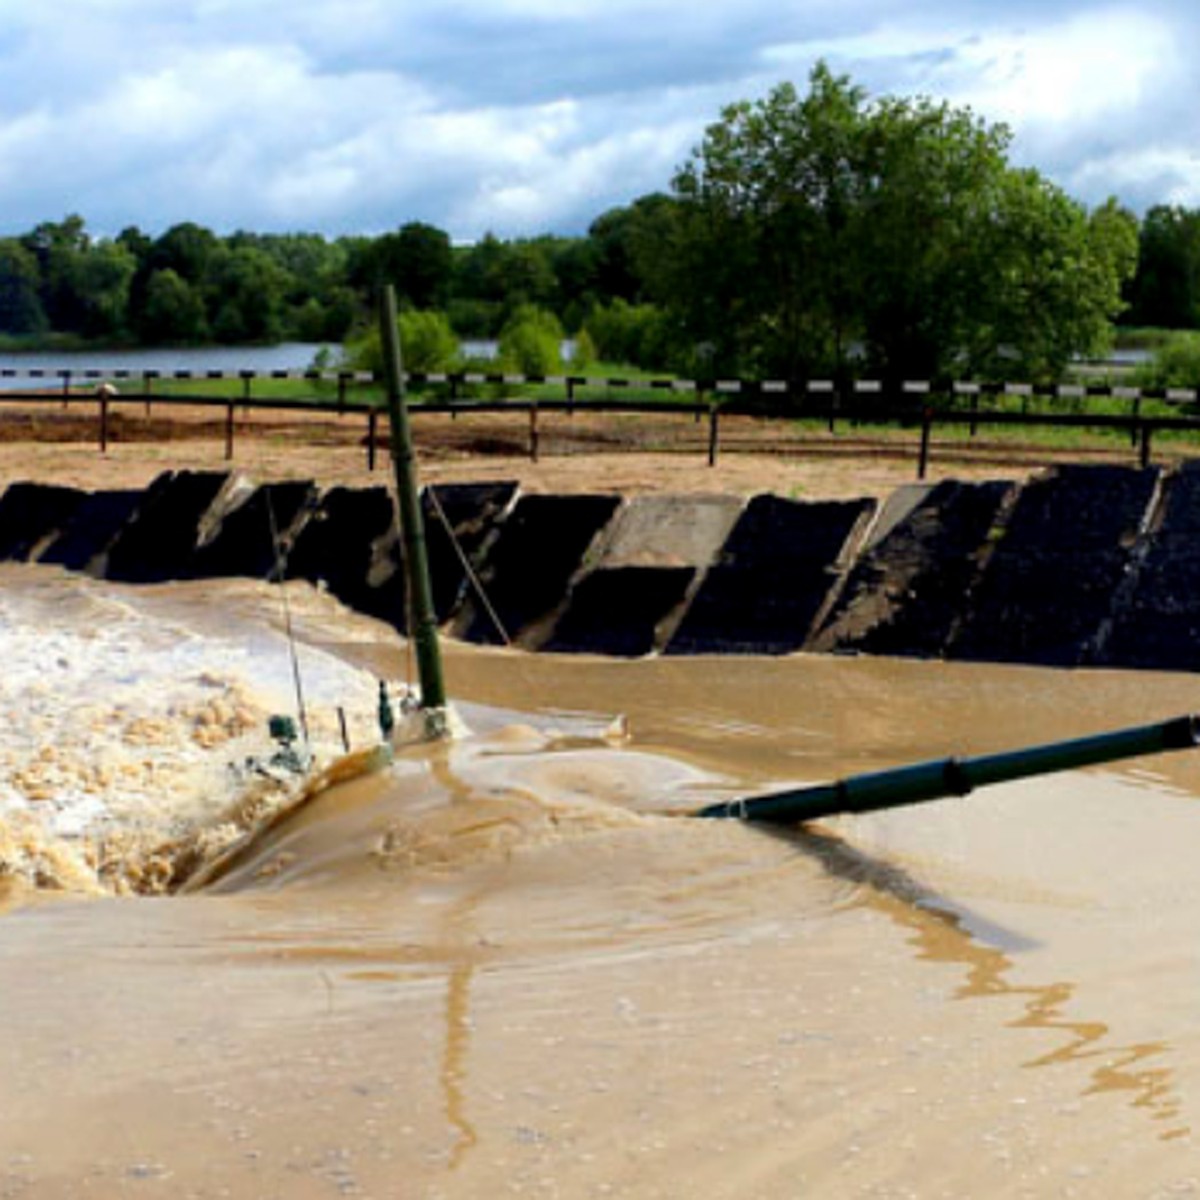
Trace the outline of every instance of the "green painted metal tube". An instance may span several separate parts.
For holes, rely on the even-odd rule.
[[[801,822],[840,813],[864,812],[902,806],[952,796],[963,796],[981,786],[1167,751],[1194,747],[1200,743],[1200,717],[1185,715],[1165,722],[973,758],[950,758],[849,777],[837,782],[720,803],[697,811],[693,816],[713,818],[734,818],[777,823]]]
[[[394,289],[386,284],[380,291],[379,317],[386,372],[387,395],[391,434],[391,450],[396,480],[399,513],[411,599],[412,631],[421,689],[421,707],[427,709],[439,709],[445,707],[446,699],[435,611],[433,602],[422,515],[417,492],[414,451],[404,392],[403,375]]]

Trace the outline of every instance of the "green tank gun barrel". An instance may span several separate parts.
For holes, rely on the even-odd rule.
[[[839,781],[710,805],[692,815],[709,818],[733,818],[776,823],[794,823],[842,813],[857,813],[902,806],[953,796],[965,796],[977,787],[1166,751],[1192,748],[1200,743],[1200,717],[1185,715],[1164,722],[971,758],[949,758],[852,776]]]

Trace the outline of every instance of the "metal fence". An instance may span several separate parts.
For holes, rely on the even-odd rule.
[[[528,454],[536,461],[542,445],[538,414],[565,413],[677,415],[708,424],[703,444],[710,466],[719,459],[722,417],[801,418],[822,421],[833,433],[841,421],[913,429],[918,478],[926,476],[935,428],[965,425],[972,437],[983,427],[1062,427],[1122,430],[1143,466],[1150,462],[1156,432],[1200,432],[1200,418],[1185,411],[1198,403],[1196,388],[1145,389],[1133,386],[932,381],[832,380],[779,381],[600,378],[576,375],[540,376],[479,372],[411,374],[405,380],[417,396],[413,413],[526,413],[528,422]],[[2,379],[29,379],[29,389],[0,391],[0,404],[96,405],[96,437],[101,452],[109,448],[111,412],[117,405],[174,406],[209,407],[223,411],[226,459],[233,459],[237,409],[354,415],[363,419],[367,466],[374,470],[379,442],[380,382],[369,372],[329,371],[190,371],[0,368]],[[256,381],[305,380],[332,387],[335,399],[318,394],[290,399],[253,395]],[[236,381],[238,395],[173,394],[171,383]],[[1124,413],[1088,411],[1089,401],[1099,398],[1126,404]],[[1170,411],[1147,413],[1144,400],[1156,400]],[[535,389],[539,394],[501,394],[512,389]],[[1021,407],[1008,409],[992,407],[1002,400]],[[1035,401],[1050,402],[1041,411]]]

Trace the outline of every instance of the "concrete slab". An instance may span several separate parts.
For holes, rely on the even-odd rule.
[[[189,567],[190,577],[199,578],[240,576],[261,579],[278,578],[286,572],[283,564],[290,542],[290,536],[299,520],[316,504],[318,492],[312,481],[286,481],[257,486],[235,507],[223,515],[209,538],[198,549]]]
[[[1095,658],[1097,665],[1165,670],[1200,671],[1200,554],[1192,536],[1175,534],[1157,540],[1142,563],[1136,585],[1124,609],[1115,616],[1110,633]]]
[[[869,551],[880,543],[909,518],[914,511],[923,505],[934,489],[936,485],[921,482],[902,485],[894,490],[879,509],[864,540],[863,553]]]
[[[385,486],[364,489],[335,487],[320,496],[313,512],[298,533],[288,558],[287,577],[302,578],[327,587],[340,601],[361,612],[382,617],[395,624],[404,620],[403,593],[379,590],[396,570],[394,565],[377,566],[378,548],[392,536],[396,521],[391,495]]]
[[[88,493],[78,489],[25,481],[11,483],[0,499],[0,561],[25,561],[36,558],[41,549],[61,533]]]
[[[1158,533],[1165,537],[1200,537],[1200,461],[1190,460],[1181,464],[1164,481],[1162,515]]]
[[[998,547],[1003,556],[1026,549],[1042,553],[1054,548],[1075,552],[1093,549],[1108,550],[1133,541],[1145,516],[1162,472],[1157,468],[1141,469],[1101,465],[1066,465],[1052,471],[1024,486]]]
[[[916,505],[894,522],[892,529],[872,544],[854,566],[833,610],[807,648],[819,651],[934,657],[942,655],[956,622],[967,607],[969,593],[978,576],[987,536],[1016,485],[1001,481],[973,485],[947,480],[925,491]]]
[[[727,540],[742,511],[743,501],[732,496],[645,495],[635,497],[617,513],[602,555],[602,565],[607,568],[630,567],[706,567],[712,563]]]
[[[824,607],[853,534],[859,533],[874,510],[874,500],[804,503],[764,495],[753,498],[733,529],[716,565],[710,568],[665,650],[669,654],[733,653],[787,654],[799,649],[807,642],[812,624]]]
[[[551,636],[542,646],[543,650],[559,652],[579,652],[631,657],[649,655],[656,647],[656,630],[682,601],[696,574],[695,567],[622,566],[595,570],[578,582],[571,592],[566,609],[559,619]]]
[[[1164,481],[1161,517],[1157,530],[1150,536],[1144,555],[1135,563],[1136,575],[1118,610],[1113,615],[1112,627],[1095,659],[1100,665],[1170,670],[1200,671],[1200,462],[1185,462]]]
[[[1075,466],[1061,469],[1026,485],[986,566],[963,623],[947,649],[948,657],[968,660],[1070,666],[1087,662],[1112,612],[1113,597],[1131,561],[1131,550],[1146,519],[1159,477],[1157,470]]]
[[[474,569],[485,543],[496,531],[498,522],[511,505],[517,493],[515,481],[478,484],[445,484],[423,490],[422,503],[434,604],[439,623],[443,623],[451,617],[468,592],[467,574],[454,543]]]
[[[231,478],[228,473],[183,471],[161,475],[151,483],[133,518],[120,532],[110,547],[103,577],[121,582],[154,583],[186,578],[198,546],[200,526],[205,516]]]
[[[102,576],[107,552],[122,530],[134,517],[145,497],[143,490],[117,490],[87,493],[61,531],[38,557],[39,562],[60,566],[73,571],[87,571]]]
[[[481,578],[493,607],[512,641],[535,642],[540,631],[530,627],[551,615],[564,601],[571,578],[579,570],[586,552],[611,519],[620,501],[615,495],[580,495],[564,496],[534,495],[521,497],[498,530],[494,543],[488,548],[481,566]],[[456,626],[467,640],[499,645],[503,640],[487,613],[474,601],[468,601]]]

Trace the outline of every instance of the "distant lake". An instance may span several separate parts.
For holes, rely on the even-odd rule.
[[[217,347],[140,350],[12,353],[0,351],[0,369],[25,371],[36,370],[50,371],[67,370],[82,372],[86,370],[142,372],[152,370],[167,372],[186,370],[195,372],[218,371],[249,371],[305,370],[312,366],[315,356],[324,348],[321,344],[287,343],[268,347]],[[27,378],[0,378],[0,390],[19,390],[31,386]],[[335,363],[341,353],[341,345],[328,346]]]
[[[461,352],[464,358],[476,360],[495,360],[499,355],[499,341],[492,339],[466,339],[460,342]],[[575,339],[567,338],[561,343],[560,352],[565,362],[571,358],[575,350]]]
[[[336,365],[342,352],[340,344],[286,343],[268,347],[199,347],[112,351],[0,352],[0,369],[83,372],[87,370],[144,372],[149,371],[171,372],[185,370],[200,373],[211,371],[250,371],[305,370],[311,368],[317,354],[324,348],[330,351],[332,364]],[[477,360],[494,360],[499,354],[496,340],[463,340],[461,347],[464,357]],[[20,390],[31,386],[29,378],[0,378],[0,390]],[[565,358],[574,353],[574,341],[568,338],[561,347]],[[54,380],[48,380],[44,386],[53,386]]]

